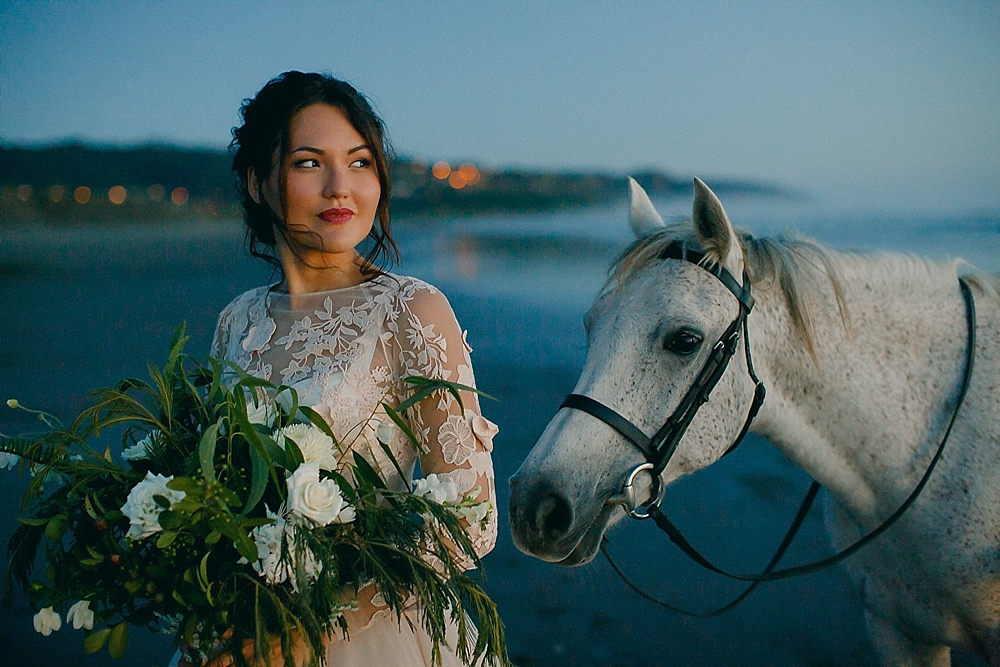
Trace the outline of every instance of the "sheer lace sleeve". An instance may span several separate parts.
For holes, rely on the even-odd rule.
[[[422,447],[420,466],[424,478],[434,473],[440,479],[453,482],[461,499],[469,501],[475,507],[466,514],[469,532],[477,553],[481,557],[493,549],[497,534],[497,526],[494,476],[491,453],[497,426],[481,415],[477,394],[461,391],[461,404],[448,392],[439,392],[420,402],[408,415],[412,427]],[[393,328],[399,346],[401,377],[415,375],[455,382],[471,387],[475,385],[468,345],[447,299],[434,288],[421,284],[406,301]]]

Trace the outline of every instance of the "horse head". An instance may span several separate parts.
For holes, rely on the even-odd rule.
[[[716,195],[696,178],[692,222],[667,227],[640,186],[631,178],[630,225],[638,238],[615,263],[609,280],[584,318],[589,352],[574,393],[609,407],[645,434],[654,434],[689,396],[689,388],[699,380],[723,336],[732,331],[741,315],[740,299],[735,298],[744,279],[742,245]],[[693,416],[657,481],[646,471],[630,476],[647,458],[623,433],[582,410],[560,409],[511,481],[510,512],[514,540],[519,549],[544,560],[569,565],[583,564],[594,558],[606,529],[625,515],[619,500],[625,478],[634,478],[634,492],[646,499],[664,486],[719,459],[740,433],[755,392],[744,355],[736,354],[721,373],[708,401]],[[679,245],[697,251],[701,265],[673,257],[664,250]],[[728,288],[717,275],[722,269],[736,280]]]

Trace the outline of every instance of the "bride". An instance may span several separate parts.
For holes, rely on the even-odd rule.
[[[211,356],[233,362],[254,376],[296,388],[302,404],[311,406],[328,422],[340,442],[367,457],[396,488],[409,488],[417,461],[422,475],[477,501],[486,513],[467,525],[478,555],[490,552],[496,538],[496,513],[491,448],[496,426],[481,416],[476,395],[466,391],[461,404],[445,392],[430,396],[407,413],[423,449],[418,453],[378,407],[383,400],[396,405],[407,398],[399,380],[416,375],[475,386],[467,343],[444,294],[420,279],[389,273],[383,268],[399,255],[390,232],[388,151],[382,123],[365,98],[350,85],[328,75],[290,71],[273,79],[241,107],[242,124],[233,129],[233,165],[243,203],[250,252],[279,268],[280,281],[238,295],[220,314]],[[430,666],[432,646],[413,605],[398,619],[381,601],[379,593],[371,584],[357,592],[355,610],[345,612],[350,638],[334,632],[327,638],[326,662],[339,667],[369,665]],[[442,646],[442,665],[461,665],[453,646]],[[387,442],[406,477],[401,478],[377,441]],[[232,656],[222,655],[212,660],[213,667],[233,664]],[[272,664],[283,664],[279,646],[272,646]],[[297,664],[308,654],[304,644],[294,650]],[[358,427],[374,412],[376,419]]]

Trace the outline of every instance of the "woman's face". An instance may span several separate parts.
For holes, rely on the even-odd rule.
[[[261,189],[266,202],[287,224],[287,240],[276,234],[279,247],[285,243],[290,247],[296,260],[313,267],[326,267],[353,263],[357,256],[356,246],[366,238],[372,228],[378,207],[381,191],[372,149],[339,107],[317,103],[303,108],[294,115],[289,126],[287,151]]]

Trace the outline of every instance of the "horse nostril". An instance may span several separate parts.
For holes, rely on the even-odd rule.
[[[558,537],[568,532],[572,523],[572,512],[568,502],[560,496],[553,493],[547,493],[540,500],[536,515],[536,525],[541,534],[549,538]]]

